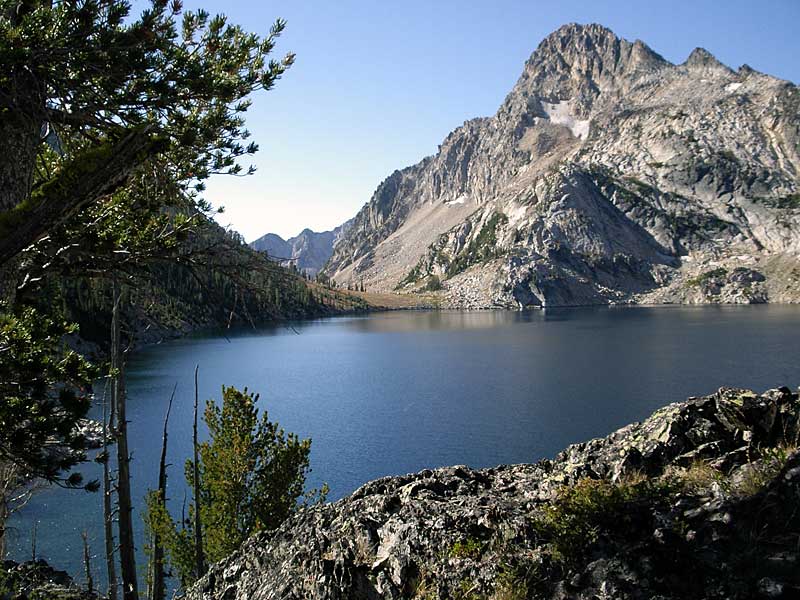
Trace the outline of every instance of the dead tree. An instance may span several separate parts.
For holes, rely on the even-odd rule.
[[[122,296],[119,284],[114,281],[114,300],[112,316],[112,366],[114,373],[112,395],[116,416],[116,434],[118,473],[117,482],[119,551],[124,600],[138,600],[138,590],[132,516],[132,507],[130,483],[130,457],[128,449],[125,388],[124,383],[124,358],[122,353],[120,316]]]
[[[86,581],[87,591],[90,595],[93,593],[93,588],[94,584],[91,572],[90,555],[90,549],[88,539],[88,534],[85,530],[82,532],[83,550],[83,558]]]
[[[103,450],[102,454],[103,476],[103,512],[106,567],[108,582],[108,600],[117,600],[117,580],[114,554],[113,505],[111,479],[109,461],[109,450],[108,446],[109,432],[109,423],[113,423],[114,415],[113,409],[109,417],[108,412],[108,405],[107,398],[104,391],[103,402]]]
[[[196,365],[194,381],[195,385],[194,413],[193,432],[193,489],[195,502],[194,509],[194,519],[195,549],[197,578],[202,577],[205,572],[205,562],[203,549],[202,526],[200,505],[201,501],[198,448],[198,405],[199,401],[198,380],[198,375],[199,365]]]
[[[164,600],[166,591],[165,584],[164,559],[164,548],[158,531],[154,531],[152,535],[152,557],[148,596],[149,600]],[[158,501],[162,508],[166,508],[166,490],[167,486],[166,459],[168,440],[168,423],[177,386],[176,382],[169,400],[163,427],[161,457],[160,455],[158,482]]]

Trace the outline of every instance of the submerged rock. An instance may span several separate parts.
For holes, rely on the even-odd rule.
[[[571,446],[551,460],[479,470],[456,466],[372,481],[338,502],[302,511],[274,531],[253,536],[236,554],[215,565],[185,596],[190,600],[278,599],[525,598],[791,598],[800,593],[797,553],[800,519],[795,510],[800,500],[800,456],[796,450],[800,420],[798,395],[783,387],[760,394],[745,390],[721,389],[716,394],[666,406],[645,421],[625,427],[607,437]]]

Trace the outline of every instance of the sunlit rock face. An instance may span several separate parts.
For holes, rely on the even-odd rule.
[[[699,47],[680,65],[670,63],[640,41],[628,42],[600,25],[566,25],[543,40],[524,67],[520,79],[494,116],[468,121],[445,139],[436,154],[387,177],[333,249],[324,271],[340,283],[364,281],[368,289],[412,291],[426,287],[434,274],[440,280],[444,304],[467,307],[666,302],[682,303],[800,301],[800,90],[794,85],[743,66],[733,71]]]
[[[642,423],[631,424],[604,438],[570,446],[552,460],[480,470],[457,466],[372,481],[339,502],[301,511],[273,532],[253,536],[237,553],[215,565],[186,595],[187,600],[319,599],[340,600],[451,598],[665,599],[706,598],[795,598],[800,586],[796,545],[800,529],[800,454],[797,450],[800,414],[798,395],[785,387],[758,394],[746,390],[722,389],[715,394],[669,405]]]

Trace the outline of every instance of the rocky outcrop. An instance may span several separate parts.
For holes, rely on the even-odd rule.
[[[480,470],[459,466],[372,481],[339,502],[301,511],[274,532],[253,536],[236,554],[218,564],[186,594],[188,600],[290,599],[527,598],[793,598],[800,594],[797,542],[800,531],[800,455],[797,446],[800,418],[798,395],[783,387],[760,394],[731,388],[663,408],[642,423],[630,425],[606,437],[571,446],[552,460]]]
[[[6,560],[0,566],[0,597],[18,600],[102,600],[96,592],[79,587],[66,572],[54,569],[44,560],[29,561],[22,563]]]
[[[348,221],[330,231],[316,232],[306,228],[296,236],[286,240],[275,234],[269,233],[250,243],[250,247],[259,252],[263,252],[281,264],[288,267],[294,266],[301,272],[313,277],[319,272],[322,267],[330,258],[336,245],[348,229],[352,221]]]
[[[444,140],[437,154],[391,175],[380,185],[337,245],[323,271],[342,284],[364,281],[369,290],[409,292],[425,288],[434,275],[441,284],[443,305],[468,307],[680,302],[788,302],[800,299],[800,91],[795,85],[743,67],[733,71],[703,49],[695,49],[683,64],[672,64],[639,41],[627,42],[600,25],[564,25],[544,40],[525,65],[521,77],[494,116],[466,122]],[[759,273],[761,281],[729,281],[717,290],[693,284],[708,271],[739,267]],[[502,219],[487,237],[485,227],[500,214]]]

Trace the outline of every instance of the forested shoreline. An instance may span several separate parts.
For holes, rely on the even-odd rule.
[[[255,404],[254,394],[227,387],[222,399],[195,398],[194,424],[194,452],[186,471],[192,474],[191,524],[166,513],[166,466],[132,464],[126,412],[126,362],[135,347],[202,328],[250,327],[365,307],[363,302],[308,281],[247,247],[240,236],[213,223],[222,208],[204,198],[206,182],[212,176],[247,176],[256,170],[244,162],[258,150],[244,122],[255,93],[270,90],[294,62],[294,55],[272,56],[286,22],[279,19],[259,35],[203,10],[186,11],[179,0],[152,0],[136,13],[125,0],[54,2],[47,0],[0,0],[0,137],[5,145],[0,165],[0,547],[4,547],[7,519],[25,508],[38,485],[55,485],[94,493],[89,500],[103,504],[105,590],[92,586],[86,548],[86,590],[57,591],[31,585],[47,568],[6,566],[0,573],[1,593],[18,597],[98,597],[161,600],[166,594],[167,563],[180,570],[185,584],[203,575],[224,527],[218,520],[254,505],[248,484],[263,480],[253,491],[268,495],[277,512],[252,511],[250,520],[237,524],[241,536],[276,527],[302,498],[311,442],[279,430]],[[148,502],[146,524],[139,519],[143,509],[130,494],[132,469],[160,469],[159,485]],[[93,388],[98,379],[106,381],[100,447],[86,435],[85,417],[98,396]],[[148,567],[137,564],[134,529],[149,526]],[[103,464],[102,481],[86,481],[79,467],[89,459]],[[198,419],[204,419],[212,435],[205,441],[197,438]],[[215,453],[237,448],[232,460],[218,462]],[[235,491],[221,483],[235,479],[249,482]],[[166,454],[168,408],[162,440]]]

